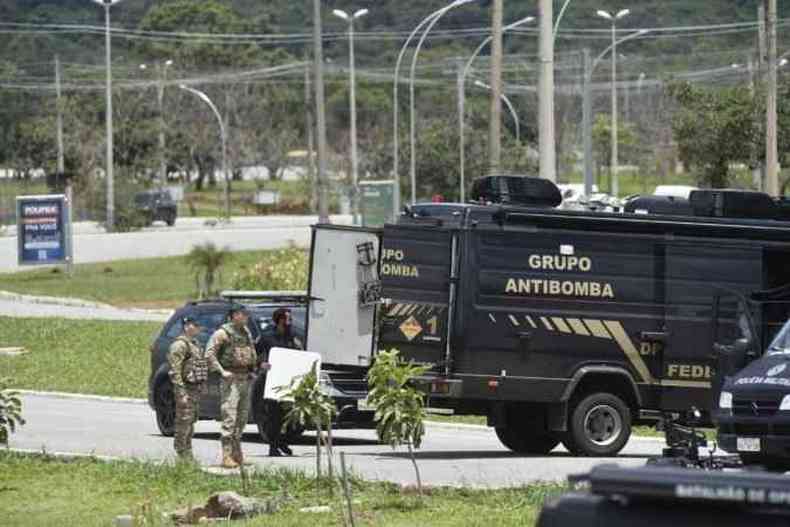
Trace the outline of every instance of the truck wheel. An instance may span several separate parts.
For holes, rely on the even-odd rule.
[[[170,437],[174,436],[175,430],[175,402],[172,384],[168,381],[164,381],[159,384],[154,395],[156,419],[157,425],[160,432],[163,436]]]
[[[516,453],[523,454],[536,454],[545,455],[552,451],[559,443],[559,439],[552,435],[545,433],[538,434],[533,431],[509,427],[497,427],[495,430],[498,437],[504,446]]]
[[[167,226],[172,227],[175,225],[176,221],[176,213],[171,213],[166,216],[165,222]]]
[[[627,404],[619,397],[609,393],[595,393],[585,397],[575,405],[570,416],[568,431],[563,440],[564,446],[573,454],[584,456],[606,457],[615,455],[622,450],[630,437],[631,431],[631,413]]]

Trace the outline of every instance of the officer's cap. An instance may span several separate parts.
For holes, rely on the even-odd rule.
[[[189,324],[196,326],[200,326],[199,322],[194,317],[188,316],[186,316],[182,318],[182,325],[185,326]]]

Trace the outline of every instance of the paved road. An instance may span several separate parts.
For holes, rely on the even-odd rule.
[[[612,459],[573,458],[559,447],[547,457],[520,457],[512,454],[502,446],[490,430],[479,428],[452,428],[429,426],[422,449],[418,453],[422,477],[428,485],[464,485],[490,488],[520,485],[537,481],[562,481],[570,474],[583,472],[595,465],[606,462],[635,466],[644,464],[646,456],[660,454],[662,441],[647,439],[633,439],[619,457]],[[67,399],[37,395],[25,395],[23,403],[27,425],[11,438],[11,447],[16,448],[114,456],[152,460],[166,459],[172,455],[172,439],[159,436],[152,413],[146,405],[123,402]],[[414,484],[413,469],[405,453],[377,443],[373,431],[341,430],[336,433],[336,451],[344,451],[354,471],[366,479],[390,481],[405,484]],[[260,466],[290,467],[313,471],[315,463],[313,439],[308,435],[302,443],[294,447],[295,458],[267,458],[268,447],[258,440],[253,427],[249,427],[245,436],[245,449],[249,460]],[[200,422],[194,446],[199,460],[206,465],[218,463],[218,423]]]
[[[176,256],[188,253],[194,245],[209,242],[234,251],[272,249],[280,248],[293,244],[303,247],[309,246],[311,225],[317,222],[317,216],[273,216],[269,217],[245,217],[235,218],[229,223],[207,223],[204,218],[187,218],[180,220],[174,228],[157,226],[137,232],[109,234],[105,233],[94,224],[79,224],[74,233],[74,255],[76,263],[86,263],[128,259]],[[17,238],[13,236],[0,237],[0,272],[11,272],[21,270],[17,263]],[[352,219],[348,216],[332,216],[332,223],[348,224]]]
[[[164,322],[169,319],[170,313],[156,311],[120,309],[109,306],[90,306],[92,307],[62,305],[45,303],[23,302],[16,300],[9,300],[0,298],[0,316],[42,318],[55,317],[82,320],[107,320]]]

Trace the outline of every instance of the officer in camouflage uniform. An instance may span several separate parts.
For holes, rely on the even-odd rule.
[[[233,306],[229,313],[229,322],[220,327],[210,338],[207,349],[207,358],[210,368],[221,375],[221,424],[222,466],[226,468],[236,468],[243,463],[241,440],[244,429],[248,421],[251,383],[255,376],[258,362],[253,339],[247,325],[249,316],[245,308],[241,306]],[[268,370],[268,364],[262,363],[261,367]]]
[[[196,320],[187,317],[182,320],[183,332],[170,346],[167,358],[170,366],[170,378],[174,389],[175,407],[175,422],[174,447],[179,459],[186,461],[194,461],[192,453],[192,438],[194,430],[194,423],[198,420],[199,402],[201,393],[205,386],[208,371],[204,355],[195,338],[200,332],[200,327]]]

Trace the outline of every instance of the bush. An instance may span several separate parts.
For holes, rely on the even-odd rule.
[[[230,251],[226,248],[220,249],[210,242],[200,245],[195,245],[190,252],[185,258],[187,264],[193,272],[196,280],[199,298],[202,299],[207,297],[214,293],[214,286],[219,280],[221,283],[221,269],[226,264],[230,257]]]
[[[308,264],[306,251],[295,248],[290,248],[270,253],[267,257],[251,267],[244,266],[232,276],[232,288],[236,290],[305,290],[307,286],[307,274]]]
[[[22,405],[17,392],[9,390],[10,383],[10,379],[0,379],[0,445],[7,445],[8,443],[10,434],[15,432],[17,427],[25,424],[24,420],[21,416],[21,411]]]

